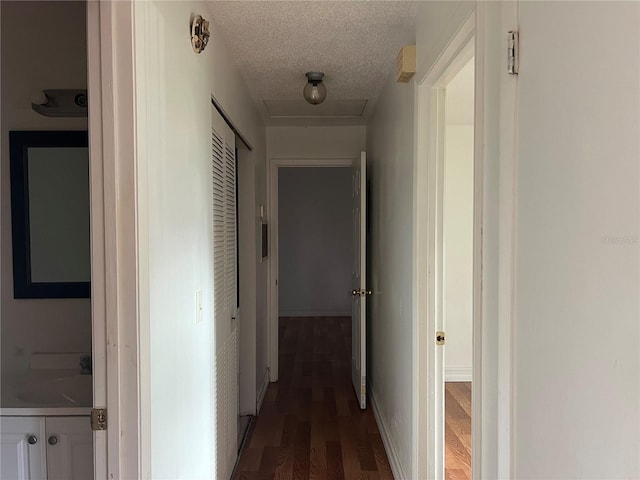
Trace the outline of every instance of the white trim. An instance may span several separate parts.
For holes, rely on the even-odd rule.
[[[138,278],[138,356],[140,360],[138,365],[140,442],[139,447],[139,469],[143,478],[151,478],[151,324],[149,284],[149,201],[148,182],[149,158],[155,158],[162,146],[149,141],[151,133],[155,131],[163,131],[164,118],[156,114],[157,110],[151,108],[154,98],[161,97],[158,93],[166,91],[160,55],[136,55],[134,46],[135,88],[134,92],[136,115],[135,123],[136,175],[136,211]],[[164,25],[156,8],[137,1],[133,6],[135,22],[134,44],[141,45],[147,44],[162,44],[164,40]],[[147,77],[154,78],[154,90],[150,89]]]
[[[449,367],[445,366],[444,375],[444,382],[472,382],[472,367]]]
[[[437,347],[434,340],[437,327],[442,324],[441,311],[442,245],[439,208],[441,208],[442,180],[442,137],[437,128],[443,97],[441,88],[474,54],[472,47],[477,28],[474,10],[425,76],[416,83],[416,150],[414,170],[414,221],[415,229],[413,250],[415,261],[413,274],[414,282],[413,348],[414,420],[413,443],[413,477],[442,479],[444,475],[444,388],[442,350]],[[482,270],[476,266],[481,259],[481,226],[476,219],[482,219],[482,202],[477,198],[483,194],[476,180],[474,191],[474,331],[473,347],[475,359],[482,351],[482,337],[475,335],[483,323],[481,301],[476,295],[481,292]],[[481,436],[480,421],[474,421],[472,461],[480,469]],[[478,153],[484,139],[479,135],[475,135],[475,178],[482,178],[482,152]],[[477,365],[473,373],[473,397],[481,397],[482,385],[481,366]],[[476,127],[483,116],[482,104],[476,103],[475,121]],[[484,92],[483,80],[476,75],[476,97]],[[483,52],[476,52],[476,64],[483,61]],[[474,470],[475,475],[481,470]]]
[[[351,158],[337,157],[339,158],[317,156],[313,157],[301,156],[296,157],[286,156],[274,156],[269,160],[268,171],[269,178],[267,195],[269,208],[269,219],[270,223],[268,235],[269,253],[269,266],[268,303],[267,309],[268,313],[268,366],[270,373],[270,381],[275,383],[278,379],[278,322],[279,314],[277,281],[278,273],[278,168],[283,167],[350,167],[355,157]]]
[[[94,33],[87,36],[87,60],[88,98],[91,105],[88,112],[89,156],[90,165],[91,251],[91,299],[92,321],[92,356],[93,406],[98,408],[107,407],[107,369],[106,294],[104,181],[103,172],[102,115],[101,40],[101,25],[100,4],[96,2],[87,2],[87,31]],[[111,439],[108,430],[93,432],[93,453],[94,479],[107,480],[108,472],[118,469],[118,455],[108,463],[110,448],[117,452],[117,434]]]
[[[138,284],[136,176],[134,33],[133,4],[131,0],[116,2],[88,2],[87,17],[91,33],[88,39],[89,108],[90,152],[92,199],[92,264],[93,324],[94,364],[96,368],[94,405],[108,407],[108,431],[94,436],[98,448],[95,454],[95,477],[112,479],[142,478],[140,419]],[[106,393],[99,379],[106,374]]]
[[[393,476],[395,480],[405,480],[409,478],[404,472],[395,446],[389,434],[389,430],[383,416],[378,408],[373,392],[369,388],[369,400],[382,440],[392,472]]]
[[[270,375],[269,368],[267,368],[264,375],[262,385],[258,394],[256,402],[256,411],[255,415],[258,415],[262,406],[270,381]]]
[[[471,398],[472,412],[471,424],[472,444],[472,478],[483,478],[482,470],[483,448],[482,424],[489,420],[483,413],[482,379],[488,373],[483,370],[484,320],[484,283],[483,230],[485,210],[484,198],[485,174],[485,98],[486,94],[485,85],[485,53],[484,5],[476,4],[475,32],[474,99],[475,104],[474,127],[474,168],[473,257],[473,270],[474,274],[472,298],[473,302],[472,308],[474,321],[472,327],[473,344],[471,378],[472,386]]]
[[[500,154],[499,187],[498,290],[498,322],[500,326],[498,336],[498,472],[499,478],[513,478],[515,468],[512,448],[514,436],[513,393],[513,347],[515,312],[515,299],[516,239],[515,226],[517,181],[517,157],[518,75],[502,74],[500,84]],[[504,32],[503,41],[506,42],[506,31],[518,28],[518,2],[507,2],[501,6],[502,27]],[[500,65],[502,72],[506,72],[506,57],[504,54]]]

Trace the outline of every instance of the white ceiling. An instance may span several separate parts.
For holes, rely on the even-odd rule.
[[[307,123],[309,118],[323,117],[330,121],[350,118],[357,123],[363,123],[378,97],[385,82],[395,71],[395,59],[402,45],[415,43],[415,14],[417,2],[357,0],[238,1],[210,0],[214,25],[213,42],[218,29],[228,47],[257,104],[270,124],[285,123]],[[327,100],[317,110],[309,106],[302,97],[306,71],[323,71],[328,92]],[[361,116],[363,100],[367,104]],[[277,116],[268,114],[277,110]]]

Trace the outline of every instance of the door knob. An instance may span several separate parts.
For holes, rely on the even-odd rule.
[[[354,289],[353,291],[352,289],[352,295],[355,296],[363,296],[372,295],[372,291],[370,290],[358,290]]]
[[[49,445],[56,445],[58,442],[58,438],[54,435],[53,435],[49,437],[48,440]]]
[[[33,435],[29,435],[27,439],[27,441],[30,445],[34,445],[36,444],[38,440],[37,436]]]

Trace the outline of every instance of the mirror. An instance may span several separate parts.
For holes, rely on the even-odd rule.
[[[88,144],[86,131],[10,131],[11,200],[12,220],[14,298],[89,298],[91,273],[90,258],[90,213]]]

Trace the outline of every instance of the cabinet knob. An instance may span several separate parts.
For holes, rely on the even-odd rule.
[[[27,442],[31,445],[35,445],[36,444],[38,440],[37,436],[33,435],[29,435],[27,438]]]
[[[58,442],[58,438],[54,435],[53,435],[49,437],[48,440],[49,445],[56,445]]]

